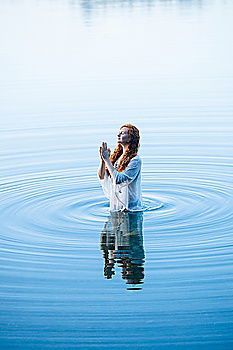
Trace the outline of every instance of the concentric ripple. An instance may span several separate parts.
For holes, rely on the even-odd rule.
[[[224,241],[224,245],[232,243],[232,234],[233,224],[232,217],[233,197],[231,164],[218,164],[216,159],[212,163],[206,160],[199,162],[182,160],[181,164],[179,157],[160,161],[156,159],[150,159],[160,170],[144,165],[146,170],[143,174],[143,200],[145,207],[153,209],[144,212],[144,219],[147,231],[155,228],[155,234],[159,236],[159,242],[163,241],[163,249],[182,249],[188,246],[192,247],[202,245],[206,249],[219,247]],[[96,175],[96,168],[88,169],[89,176],[85,168],[79,169],[67,169],[63,172],[43,173],[38,177],[34,176],[27,179],[16,180],[12,176],[9,182],[2,179],[1,188],[1,215],[2,229],[1,238],[3,242],[35,244],[41,246],[53,244],[53,247],[60,247],[64,244],[68,245],[80,240],[82,235],[85,244],[91,244],[90,236],[86,232],[94,232],[105,221],[109,211],[108,200],[104,197]],[[150,247],[154,246],[155,242],[150,242]]]

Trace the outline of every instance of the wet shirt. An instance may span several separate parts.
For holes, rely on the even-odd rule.
[[[114,166],[113,177],[107,174],[107,172],[105,169],[104,179],[99,179],[105,196],[109,199],[110,203],[110,211],[121,211],[125,210],[134,211],[142,211],[141,185],[141,169],[142,163],[141,159],[138,155],[131,159],[128,165],[124,171],[120,172],[117,171],[118,167],[118,161],[115,162]]]

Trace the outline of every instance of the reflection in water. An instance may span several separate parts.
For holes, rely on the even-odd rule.
[[[159,4],[166,6],[171,5],[177,4],[180,6],[194,6],[198,7],[202,5],[203,1],[204,0],[174,0],[176,1],[170,0],[110,0],[81,0],[81,2],[76,0],[70,0],[70,4],[74,6],[78,4],[77,3],[81,5],[81,7],[85,12],[87,14],[95,10],[102,8],[108,8],[125,7],[130,9],[131,8],[137,7],[150,9],[150,8],[154,7]]]
[[[83,15],[87,22],[85,23],[89,23],[93,14],[98,13],[101,9],[105,11],[109,9],[111,11],[118,8],[123,8],[131,11],[132,10],[140,8],[140,10],[145,9],[149,11],[157,6],[162,6],[166,8],[175,6],[179,6],[181,8],[194,7],[201,8],[203,4],[203,0],[143,0],[69,0],[69,3],[72,8],[77,8],[81,7]]]
[[[153,0],[81,0],[81,6],[86,9],[89,10],[100,7],[107,7],[124,6],[131,7],[135,6],[135,7],[140,5],[143,7],[150,7],[154,6],[159,3],[164,4],[168,4],[175,3],[189,5],[198,5],[200,4],[204,1],[202,0]],[[73,4],[78,0],[71,0],[71,3]]]
[[[106,222],[103,230],[101,234],[101,241],[100,246],[103,252],[103,256],[105,261],[104,270],[104,274],[107,279],[111,279],[115,272],[115,264],[122,268],[122,278],[126,280],[126,284],[130,284],[133,286],[126,288],[129,290],[134,289],[142,289],[139,285],[143,284],[144,274],[144,267],[143,267],[145,255],[143,245],[143,212],[111,212],[107,222]]]

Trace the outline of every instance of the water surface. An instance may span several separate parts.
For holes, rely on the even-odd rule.
[[[127,349],[233,349],[233,294],[232,290],[233,204],[232,171],[233,53],[231,42],[233,5],[231,1],[177,1],[108,1],[28,0],[12,1],[2,0],[0,4],[0,114],[1,118],[0,233],[1,260],[0,321],[0,349],[102,349],[123,347]],[[106,141],[111,149],[115,148],[119,126],[127,121],[135,124],[141,131],[142,185],[144,202],[148,205],[163,204],[159,209],[138,214],[111,214],[97,178],[97,171],[99,160],[98,149],[100,142]]]

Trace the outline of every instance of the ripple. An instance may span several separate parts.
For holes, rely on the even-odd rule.
[[[157,158],[150,159],[149,164],[156,164],[161,167],[159,173],[153,166],[143,174],[143,201],[145,206],[144,219],[147,231],[151,233],[153,229],[157,237],[156,242],[152,241],[147,245],[152,249],[157,248],[160,244],[159,250],[169,252],[186,248],[202,247],[202,249],[218,248],[225,241],[224,247],[228,251],[226,242],[232,242],[231,235],[233,227],[232,220],[233,191],[228,164],[215,162],[210,165],[207,158],[205,163],[201,162],[180,162],[179,158],[171,160],[176,164],[176,169],[168,170],[170,163],[164,161],[159,163]],[[108,214],[108,202],[103,195],[93,168],[93,175],[86,176],[87,170],[83,169],[67,169],[63,172],[51,174],[46,173],[22,180],[12,177],[10,182],[2,180],[1,189],[2,202],[1,207],[2,232],[1,239],[6,244],[25,245],[33,247],[56,249],[63,247],[73,247],[78,244],[83,244],[83,247],[91,247],[93,243],[93,234],[98,233]],[[212,168],[216,169],[216,163],[222,171],[212,172]]]

